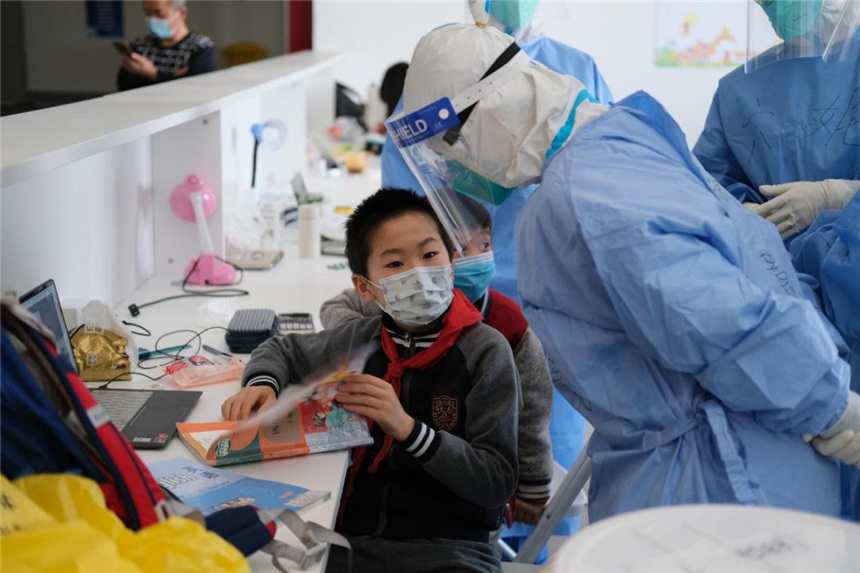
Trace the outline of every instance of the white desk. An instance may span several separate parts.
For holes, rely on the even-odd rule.
[[[151,279],[116,309],[120,317],[143,325],[153,332],[153,337],[138,337],[138,344],[152,349],[157,336],[169,331],[185,328],[197,330],[219,324],[199,321],[197,307],[215,299],[232,309],[263,307],[282,312],[311,312],[320,330],[318,311],[323,302],[351,285],[348,270],[331,270],[326,267],[346,259],[330,257],[302,260],[289,253],[274,270],[259,272],[246,272],[241,287],[251,292],[249,296],[223,299],[199,298],[180,299],[145,308],[134,318],[127,313],[127,306],[132,302],[140,303],[179,293],[181,289],[169,283],[177,277]],[[257,478],[289,482],[307,488],[332,492],[329,500],[302,513],[303,519],[333,528],[348,462],[348,452],[334,452],[298,458],[232,466],[227,468]],[[221,420],[221,402],[241,388],[238,381],[200,388],[204,393],[188,420],[199,422]],[[176,437],[164,451],[138,451],[146,462],[179,457],[196,458]],[[248,559],[254,572],[275,571],[268,556],[258,554]],[[222,330],[204,334],[204,341],[215,348],[227,350]],[[154,382],[136,376],[132,383],[114,383],[111,387],[151,387]],[[177,335],[163,342],[164,346],[182,343],[192,335]],[[299,543],[281,526],[277,537],[292,544]],[[310,571],[325,571],[325,558],[321,563]]]

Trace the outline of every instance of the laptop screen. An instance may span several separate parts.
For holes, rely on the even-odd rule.
[[[49,280],[23,295],[20,299],[21,304],[41,322],[53,335],[59,351],[69,362],[72,366],[76,368],[71,344],[60,304],[60,300],[53,280]]]

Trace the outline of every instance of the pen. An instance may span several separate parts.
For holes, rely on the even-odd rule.
[[[173,357],[178,352],[190,347],[189,343],[182,345],[178,345],[165,348],[161,348],[154,350],[140,350],[138,353],[138,360],[146,360],[154,357],[163,356],[168,356]]]
[[[218,355],[225,357],[232,358],[232,355],[228,353],[219,350],[205,344],[201,346],[205,350],[211,353],[211,354]]]

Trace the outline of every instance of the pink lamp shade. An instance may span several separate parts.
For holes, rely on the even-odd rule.
[[[196,221],[195,213],[191,197],[192,193],[200,193],[202,197],[205,216],[208,218],[215,214],[217,207],[217,202],[215,194],[212,191],[197,175],[191,174],[186,177],[172,192],[170,196],[170,205],[173,212],[177,217],[185,221],[193,223]]]
[[[187,176],[171,193],[169,201],[172,212],[180,219],[192,223],[196,223],[201,247],[201,255],[189,262],[184,274],[185,279],[188,283],[204,285],[228,285],[234,282],[236,273],[234,267],[220,259],[214,252],[206,220],[216,213],[217,205],[216,196],[200,177],[192,174]]]

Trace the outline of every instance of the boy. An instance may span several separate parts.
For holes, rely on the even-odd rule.
[[[407,191],[382,190],[359,205],[347,224],[347,255],[355,288],[362,301],[379,305],[384,313],[312,335],[298,335],[270,339],[254,352],[243,376],[244,389],[221,406],[225,419],[240,419],[271,404],[282,387],[299,381],[317,366],[347,352],[353,344],[374,343],[380,346],[369,358],[362,374],[351,375],[342,384],[335,398],[344,408],[366,416],[371,423],[374,445],[354,451],[337,527],[352,543],[356,571],[502,571],[489,541],[489,533],[499,527],[505,503],[515,490],[517,475],[518,380],[510,347],[497,331],[483,324],[481,315],[453,285],[450,246],[428,202]],[[340,552],[331,553],[329,571],[343,571]]]
[[[455,255],[453,266],[455,274],[454,285],[462,291],[482,314],[485,323],[502,333],[508,341],[513,351],[520,381],[523,398],[519,414],[518,448],[519,454],[519,479],[515,497],[511,500],[513,520],[536,525],[548,499],[553,466],[549,427],[552,405],[553,386],[542,347],[517,303],[489,286],[493,279],[495,269],[491,239],[492,227],[490,213],[475,201],[461,196],[461,202],[470,212],[470,219],[480,225],[480,231],[473,234],[473,241],[464,248],[462,257]],[[355,290],[347,290],[323,304],[320,314],[324,328],[335,328],[350,320],[379,314],[378,307],[364,303]]]

